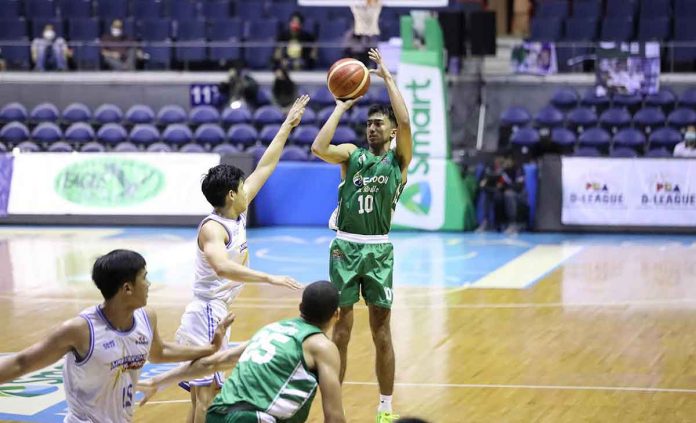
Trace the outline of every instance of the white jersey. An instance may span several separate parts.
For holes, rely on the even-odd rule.
[[[153,336],[152,329],[144,308],[134,311],[134,323],[130,330],[120,331],[111,326],[99,306],[94,306],[82,312],[80,316],[88,322],[90,333],[90,348],[83,358],[73,353],[66,354],[63,374],[68,410],[64,423],[119,423],[132,421],[133,413],[135,389],[140,372],[148,357]]]
[[[229,305],[239,294],[243,286],[243,283],[237,283],[230,289],[221,291],[220,288],[230,281],[218,276],[208,262],[203,252],[197,244],[197,250],[195,264],[194,296],[198,299],[205,301],[221,300]],[[212,220],[223,226],[227,233],[228,238],[228,242],[226,246],[226,252],[230,260],[246,266],[248,265],[248,254],[246,232],[246,213],[242,213],[237,220],[225,218],[215,214],[211,214],[204,219],[199,226],[199,233],[202,226],[207,222]]]

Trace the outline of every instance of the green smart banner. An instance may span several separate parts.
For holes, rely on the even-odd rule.
[[[444,56],[442,32],[437,20],[431,18],[426,21],[425,49],[415,49],[413,41],[413,22],[411,17],[405,15],[401,20],[402,52],[397,74],[397,83],[409,109],[413,136],[413,158],[408,171],[408,183],[397,206],[393,221],[394,228],[434,230],[461,230],[472,225],[465,223],[473,204],[464,187],[458,167],[450,160],[450,129],[447,111],[447,94],[444,73]]]

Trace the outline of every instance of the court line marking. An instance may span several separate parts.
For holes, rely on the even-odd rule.
[[[391,310],[412,309],[522,309],[545,308],[578,308],[627,307],[696,307],[696,299],[680,298],[681,299],[641,300],[617,302],[607,302],[563,303],[559,302],[541,303],[484,303],[462,304],[426,304],[396,305]],[[0,294],[0,299],[17,300],[29,302],[68,303],[93,305],[101,302],[101,299],[86,299],[25,297]],[[233,303],[231,308],[246,308],[257,309],[261,307],[273,309],[297,309],[297,303],[289,304],[281,304],[265,303],[262,298],[258,303]],[[156,306],[165,307],[169,306],[182,307],[189,303],[189,299],[178,301],[149,301],[147,306]],[[356,304],[355,309],[367,309],[364,304]]]
[[[625,386],[605,386],[563,385],[538,385],[516,384],[459,384],[437,383],[412,383],[396,382],[395,387],[417,387],[440,388],[481,389],[511,389],[534,390],[555,390],[578,391],[608,391],[629,392],[652,393],[673,393],[696,394],[696,389],[684,388],[635,387]],[[169,400],[151,401],[147,404],[157,404],[190,403],[189,399],[184,400]],[[377,386],[378,382],[352,382],[348,381],[343,383],[344,385],[359,386]]]

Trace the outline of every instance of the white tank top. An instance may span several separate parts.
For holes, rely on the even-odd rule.
[[[134,322],[131,330],[119,331],[111,326],[99,306],[94,306],[82,312],[80,316],[88,322],[90,333],[90,348],[84,357],[78,357],[74,352],[66,355],[63,374],[68,410],[64,423],[119,423],[132,421],[133,414],[135,389],[140,372],[148,357],[153,336],[151,327],[145,309],[139,309],[134,312]]]
[[[218,276],[212,268],[197,243],[196,248],[194,294],[196,298],[206,301],[221,300],[229,305],[239,294],[244,283],[237,283],[229,290],[219,291],[220,287],[230,281]],[[234,262],[247,266],[249,261],[246,234],[246,213],[242,213],[237,220],[225,218],[215,214],[211,214],[204,219],[199,226],[198,233],[205,222],[212,220],[222,225],[226,231],[229,240],[226,246],[227,257]]]

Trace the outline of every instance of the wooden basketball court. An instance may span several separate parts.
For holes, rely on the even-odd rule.
[[[420,417],[432,422],[683,422],[696,420],[696,237],[636,236],[569,236],[528,234],[509,239],[501,235],[398,233],[392,237],[396,250],[395,304],[391,321],[397,359],[396,413]],[[191,229],[58,228],[0,227],[0,352],[15,352],[42,338],[53,326],[101,300],[88,277],[94,257],[116,248],[132,248],[145,256],[152,284],[149,303],[157,311],[162,338],[172,340],[190,293],[195,231]],[[269,229],[250,230],[251,263],[261,270],[293,275],[303,282],[326,278],[328,246],[333,233],[322,229]],[[349,422],[373,422],[378,396],[366,307],[356,306],[356,318],[343,397]],[[58,365],[11,384],[24,387],[24,394],[8,394],[8,384],[0,388],[0,420],[7,421],[61,422],[65,406]],[[231,332],[233,341],[247,340],[263,324],[296,315],[299,295],[262,285],[248,285],[233,308],[238,317]],[[136,422],[184,422],[189,396],[176,386],[161,393],[152,403],[136,410]],[[309,421],[322,422],[320,400],[316,400]]]

